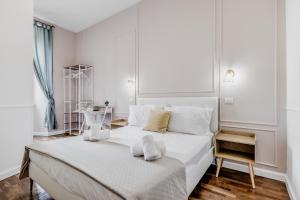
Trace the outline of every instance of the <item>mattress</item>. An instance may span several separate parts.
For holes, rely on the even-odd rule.
[[[199,172],[207,169],[202,169],[198,162],[210,151],[212,144],[212,134],[200,135],[193,135],[169,132],[165,134],[155,133],[156,132],[143,131],[142,128],[133,126],[128,126],[111,131],[111,137],[109,140],[113,142],[129,146],[133,142],[150,133],[155,139],[165,141],[167,152],[165,155],[179,160],[185,165],[186,181],[187,192],[190,194],[201,177],[199,177]],[[30,158],[33,163],[66,189],[72,193],[85,199],[111,199],[117,199],[113,195],[106,191],[97,183],[81,173],[70,167],[56,160],[39,154],[34,152],[30,152]],[[82,139],[81,136],[74,139]],[[202,167],[207,168],[207,165]]]

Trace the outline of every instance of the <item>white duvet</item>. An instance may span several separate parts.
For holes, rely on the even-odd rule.
[[[111,136],[111,141],[129,146],[133,142],[140,139],[142,137],[147,134],[151,134],[154,138],[154,139],[161,140],[165,143],[167,151],[166,156],[172,157],[177,159],[181,161],[186,166],[190,164],[194,161],[199,161],[204,153],[205,153],[211,148],[212,144],[212,134],[206,134],[201,136],[197,135],[177,133],[173,132],[168,132],[165,134],[147,131],[143,131],[142,127],[130,126],[125,127],[113,130]]]
[[[128,126],[111,131],[111,137],[109,140],[113,142],[123,144],[128,146],[133,142],[139,139],[146,134],[151,134],[155,139],[164,141],[166,146],[167,151],[166,156],[168,156],[179,160],[185,165],[186,179],[186,184],[188,193],[192,192],[195,186],[195,182],[199,181],[196,173],[202,169],[197,165],[204,155],[208,153],[212,145],[212,134],[200,135],[202,136],[168,132],[169,133],[164,134],[146,131],[143,131],[141,127]],[[63,186],[69,191],[83,197],[88,197],[88,199],[102,199],[98,196],[106,196],[102,187],[97,183],[93,181],[88,177],[80,173],[77,173],[70,167],[53,159],[44,157],[32,151],[30,154],[30,160],[41,169],[45,169],[49,166],[51,166],[51,170],[56,170],[63,171],[66,173],[71,173],[67,180],[63,180],[63,177],[51,177]],[[81,190],[80,194],[77,193]],[[56,172],[51,174],[57,174]]]

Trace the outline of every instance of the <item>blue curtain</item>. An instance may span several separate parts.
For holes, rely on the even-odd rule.
[[[44,125],[48,130],[52,130],[57,128],[57,122],[55,112],[55,102],[53,96],[53,35],[52,26],[47,25],[39,22],[35,22],[33,26],[34,34],[34,69],[35,75],[44,94],[48,100],[48,104],[46,110],[44,121]]]

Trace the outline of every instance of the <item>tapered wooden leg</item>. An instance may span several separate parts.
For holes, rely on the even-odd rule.
[[[249,171],[252,185],[252,188],[255,188],[254,173],[253,166],[250,162],[249,164]]]
[[[30,177],[30,194],[32,197],[33,189],[33,181]]]
[[[219,158],[219,162],[217,168],[216,177],[220,176],[219,175],[219,173],[223,163],[223,158]]]

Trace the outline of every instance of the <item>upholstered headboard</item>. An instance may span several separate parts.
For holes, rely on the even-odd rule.
[[[161,98],[137,98],[137,104],[140,105],[147,105],[168,106],[191,106],[207,108],[212,108],[213,110],[213,114],[210,127],[211,127],[211,131],[215,133],[218,129],[219,113],[219,108],[218,97],[163,97]]]

